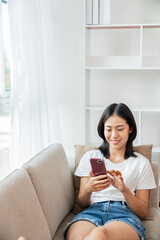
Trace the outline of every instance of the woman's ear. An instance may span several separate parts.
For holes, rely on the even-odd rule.
[[[130,133],[134,132],[133,131],[133,128],[130,128],[129,134]]]

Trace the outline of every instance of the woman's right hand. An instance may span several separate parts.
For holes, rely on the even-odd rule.
[[[113,181],[111,177],[107,174],[103,175],[101,175],[94,177],[92,170],[91,170],[89,174],[89,178],[87,183],[86,186],[87,192],[90,193],[103,190],[108,187],[109,187],[112,181]]]
[[[102,190],[103,190],[111,185],[112,179],[108,174],[102,175],[95,177],[94,176],[92,171],[90,171],[89,176],[90,177],[81,177],[80,184],[80,188],[78,196],[78,200],[79,206],[81,206],[83,208],[89,205],[90,205],[90,199],[92,192],[96,192]]]

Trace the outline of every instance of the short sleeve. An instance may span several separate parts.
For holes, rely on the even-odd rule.
[[[88,153],[85,153],[83,157],[82,157],[76,170],[74,174],[75,175],[81,177],[88,177],[89,175],[89,173],[91,169],[90,161],[89,161],[91,153],[90,155],[90,152],[86,152]]]
[[[140,171],[137,185],[136,189],[151,189],[156,188],[156,184],[155,181],[154,176],[151,165],[148,159],[144,159],[143,163],[141,167],[141,171]]]

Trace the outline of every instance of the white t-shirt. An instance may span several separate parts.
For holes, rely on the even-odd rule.
[[[111,169],[118,170],[121,172],[125,185],[128,186],[132,193],[135,195],[135,190],[142,189],[151,189],[156,188],[155,180],[154,177],[150,162],[145,157],[138,153],[134,154],[138,157],[130,157],[122,162],[117,164],[112,162],[104,157],[100,150],[94,150],[87,152],[82,158],[75,172],[75,175],[81,177],[88,177],[91,169],[90,160],[90,158],[103,158],[105,162],[106,169],[111,170]],[[117,201],[125,201],[123,194],[117,189],[111,185],[109,187],[101,191],[93,192],[91,195],[91,203],[106,201],[110,200]]]

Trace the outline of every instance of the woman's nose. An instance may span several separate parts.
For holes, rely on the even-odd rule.
[[[113,130],[112,133],[112,138],[114,138],[118,137],[118,131],[117,130]]]

